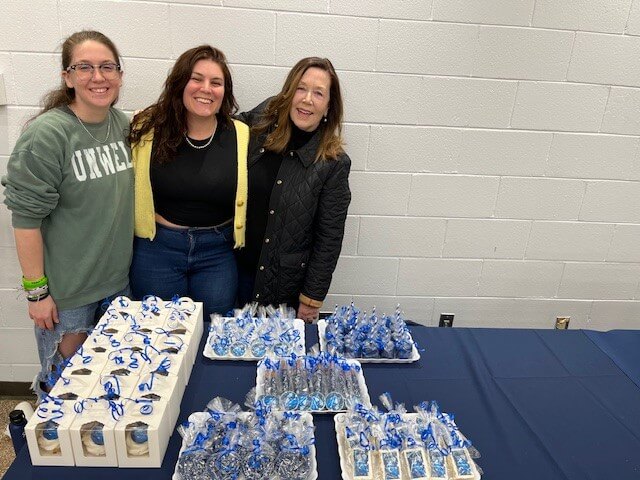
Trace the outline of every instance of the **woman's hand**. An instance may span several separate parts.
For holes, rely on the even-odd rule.
[[[53,330],[54,328],[54,323],[59,323],[56,304],[50,295],[46,298],[36,302],[28,302],[28,309],[30,318],[33,320],[36,326],[42,329]]]
[[[318,307],[311,307],[301,303],[298,308],[297,317],[301,319],[308,324],[312,323],[318,320],[320,308]]]

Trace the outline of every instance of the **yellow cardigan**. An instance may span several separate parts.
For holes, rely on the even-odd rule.
[[[134,191],[135,207],[134,224],[134,234],[139,237],[153,240],[156,233],[155,212],[150,177],[150,165],[153,137],[152,129],[137,143],[132,146],[132,157],[134,169],[135,184]],[[237,145],[237,162],[238,166],[234,221],[234,248],[242,248],[245,243],[246,210],[248,190],[247,158],[249,137],[249,126],[237,120],[233,120],[236,129]]]

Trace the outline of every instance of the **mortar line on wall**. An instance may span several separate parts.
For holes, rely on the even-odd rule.
[[[630,3],[629,11],[627,17],[624,28],[623,29],[623,35],[626,35],[627,33],[628,26],[632,11],[633,11],[633,7],[636,0],[632,0]]]
[[[522,260],[525,261],[527,260],[527,251],[530,243],[533,227],[535,220],[530,220],[529,223],[529,228],[526,241],[525,244],[525,248],[523,253]],[[563,222],[557,222],[560,223],[565,223]]]
[[[566,81],[568,80],[568,76],[570,69],[571,63],[573,58],[573,54],[575,47],[575,46],[577,39],[577,31],[574,31],[574,32],[569,59],[566,71],[565,72],[564,80]]]
[[[557,286],[556,291],[554,298],[559,298],[560,293],[560,289],[563,282],[567,264],[569,262],[563,262],[562,271],[561,276],[560,274],[560,279]],[[577,262],[573,262],[571,263],[575,263]],[[600,263],[602,262],[597,262]]]
[[[580,207],[578,213],[578,221],[581,221],[582,213],[584,206],[586,198],[588,188],[589,184],[589,180],[583,180],[584,184],[582,196],[582,198],[580,202]]]
[[[544,161],[543,173],[545,178],[553,178],[551,177],[547,177],[548,167],[549,169],[550,156],[553,146],[553,144],[556,138],[556,133],[552,131],[551,138]]]
[[[430,18],[422,19],[411,18],[395,16],[383,17],[379,15],[367,14],[361,15],[316,11],[314,10],[308,11],[281,9],[218,5],[205,5],[197,3],[179,3],[180,6],[208,8],[220,8],[230,10],[244,10],[258,12],[312,15],[326,17],[330,16],[337,17],[359,19],[369,19],[399,21],[409,22],[424,23],[449,24],[462,26],[469,25],[474,25],[501,28],[533,30],[552,31],[563,32],[576,30],[573,28],[548,27],[528,25],[518,25],[499,23],[486,23],[474,21],[458,21],[442,20]],[[614,36],[623,36],[622,32],[607,32],[596,30],[579,30],[582,32]],[[138,3],[147,3],[151,5],[157,5],[161,2],[138,0]],[[433,0],[432,2],[432,11],[433,9]]]
[[[605,119],[609,101],[610,101],[611,93],[613,87],[609,86],[608,94],[606,100],[605,105],[600,124],[598,131],[599,134],[600,132],[601,134],[604,123],[604,119]]]
[[[274,33],[273,54],[273,63],[276,64],[277,62],[277,53],[278,25],[279,15],[277,12],[274,16]]]
[[[382,20],[378,19],[376,27],[376,45],[375,54],[374,65],[373,70],[376,71],[378,70],[378,66],[380,49],[380,45],[381,25],[381,21]]]
[[[497,209],[499,198],[500,191],[502,183],[502,176],[501,176],[499,177],[498,178],[498,186],[496,192],[495,198],[492,210],[491,218],[496,218]]]
[[[431,0],[431,2],[429,18],[430,21],[433,21],[434,15],[435,5],[435,1],[437,0]]]
[[[445,228],[443,240],[442,245],[442,247],[440,251],[440,258],[445,258],[444,255],[444,251],[446,246],[448,233],[449,227],[450,218],[446,218],[445,221]]]
[[[465,80],[471,82],[497,82],[506,83],[517,82],[558,84],[564,86],[568,85],[583,86],[610,87],[610,85],[596,82],[543,79],[527,79],[511,77],[471,77],[467,75],[444,74],[423,72],[410,72],[358,70],[353,70],[342,68],[336,68],[337,73],[348,73],[381,75],[442,79],[452,79]],[[274,68],[286,70],[293,66],[293,64],[287,65],[262,64],[258,63],[229,62],[230,67],[231,66],[265,68]],[[59,53],[50,51],[37,51],[1,50],[0,48],[0,53],[4,53],[26,55],[46,55],[55,56]],[[124,55],[123,60],[140,60],[166,62],[172,60],[162,57],[152,57],[132,55]],[[614,87],[640,90],[640,85],[630,85],[624,84],[616,84]]]
[[[365,171],[368,171],[368,167],[370,154],[371,146],[371,138],[372,132],[371,127],[372,127],[369,123],[367,126],[367,146],[365,154]]]
[[[608,263],[607,260],[609,257],[613,245],[613,241],[615,237],[615,235],[618,229],[618,224],[613,224],[613,227],[611,231],[610,236],[609,244],[607,250],[605,254],[604,262]]]
[[[534,0],[533,3],[532,8],[529,19],[529,26],[533,27],[533,22],[536,6],[537,0]]]

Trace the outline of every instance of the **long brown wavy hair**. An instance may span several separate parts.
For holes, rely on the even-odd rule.
[[[310,68],[315,67],[327,72],[330,78],[330,94],[327,121],[320,124],[321,138],[316,156],[316,160],[334,159],[344,152],[342,134],[343,102],[338,77],[332,64],[327,58],[309,57],[302,59],[296,63],[289,73],[279,94],[272,99],[267,106],[261,118],[253,128],[253,132],[258,135],[268,132],[264,145],[265,149],[278,153],[284,153],[291,138],[293,122],[290,118],[290,110],[296,90],[304,73]]]
[[[61,61],[62,71],[65,71],[71,64],[75,48],[79,45],[87,41],[95,41],[102,44],[108,48],[112,53],[116,62],[120,64],[120,54],[114,43],[105,35],[97,31],[91,30],[83,30],[74,33],[65,39],[61,48]],[[35,117],[31,118],[27,124],[40,115],[52,109],[65,105],[71,104],[75,98],[75,89],[67,86],[63,78],[61,81],[61,85],[57,88],[45,94],[42,100],[42,109]],[[117,101],[117,97],[112,104],[113,106]]]
[[[187,111],[183,102],[183,92],[190,79],[195,64],[201,60],[210,60],[219,65],[223,73],[225,91],[220,110],[217,115],[219,120],[228,126],[232,125],[232,115],[237,111],[238,106],[234,96],[232,78],[224,53],[218,49],[208,45],[202,45],[186,51],[177,59],[165,82],[163,90],[157,102],[135,115],[129,135],[131,145],[141,141],[145,134],[153,130],[154,155],[151,162],[162,163],[172,160],[175,156],[178,148],[188,130],[187,123]]]

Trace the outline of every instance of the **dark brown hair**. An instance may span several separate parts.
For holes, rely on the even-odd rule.
[[[82,30],[71,35],[63,41],[61,54],[62,66],[62,71],[65,71],[71,64],[75,48],[79,45],[87,41],[95,41],[102,44],[108,48],[114,56],[116,63],[120,63],[120,55],[114,43],[106,36],[98,31],[88,30]],[[38,115],[57,107],[71,104],[75,97],[75,90],[67,86],[63,78],[60,87],[46,94],[42,99],[43,108]],[[116,103],[117,97],[112,104]]]
[[[308,57],[302,59],[296,63],[289,73],[279,94],[270,101],[266,108],[260,121],[254,126],[253,130],[257,135],[268,132],[264,146],[268,150],[278,153],[284,152],[291,138],[292,128],[292,121],[290,117],[290,110],[296,90],[304,73],[310,68],[315,67],[327,72],[330,78],[330,96],[327,117],[327,121],[320,124],[321,138],[316,156],[316,160],[336,159],[343,151],[342,129],[343,109],[343,102],[338,77],[332,64],[327,58]]]
[[[188,129],[187,124],[187,111],[183,101],[183,92],[191,77],[195,64],[201,60],[210,60],[218,64],[223,73],[225,91],[220,110],[217,115],[218,120],[228,125],[232,125],[232,115],[239,109],[233,94],[232,78],[224,53],[218,49],[208,45],[202,45],[186,51],[177,59],[165,82],[163,90],[157,102],[143,110],[134,117],[129,137],[131,145],[141,141],[144,136],[153,129],[154,154],[152,159],[153,163],[163,163],[173,159],[181,142]]]

